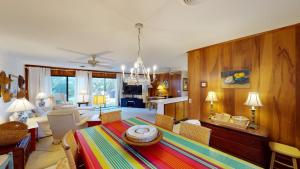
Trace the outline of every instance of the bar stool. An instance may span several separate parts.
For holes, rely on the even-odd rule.
[[[273,142],[269,142],[269,146],[272,152],[270,167],[270,169],[273,169],[274,165],[275,162],[290,168],[297,169],[297,159],[300,158],[300,152],[297,148],[290,146],[279,143]],[[282,154],[288,156],[292,158],[293,167],[287,164],[280,162],[275,159],[276,157],[276,153]]]

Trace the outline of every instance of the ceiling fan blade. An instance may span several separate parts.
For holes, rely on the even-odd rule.
[[[92,55],[92,56],[96,56],[94,57],[99,58],[106,61],[112,62],[115,60],[101,56],[107,54],[112,53],[112,51],[102,51],[104,52],[99,52]]]
[[[105,65],[97,64],[94,66],[105,68],[112,69],[114,67],[110,65]]]
[[[70,63],[85,64],[89,64],[90,63],[82,62],[70,61]]]
[[[111,63],[105,62],[99,62],[96,64],[103,66],[111,66]]]
[[[69,49],[62,48],[58,48],[58,49],[66,51],[72,53],[74,53],[86,56],[90,56],[90,55],[86,53],[73,50]]]
[[[97,56],[101,55],[105,55],[113,52],[111,51],[107,50],[105,51],[99,52],[92,54]]]

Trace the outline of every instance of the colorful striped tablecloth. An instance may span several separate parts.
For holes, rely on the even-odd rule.
[[[138,118],[132,118],[127,120],[114,122],[99,126],[78,130],[75,135],[78,141],[80,148],[80,152],[84,159],[86,167],[90,169],[107,168],[125,169],[134,168],[161,168],[165,169],[174,168],[184,169],[195,168],[199,169],[210,168],[233,168],[242,169],[261,168],[252,164],[227,154],[207,146],[191,140],[177,134],[158,127],[159,129],[163,131],[163,139],[161,142],[151,146],[145,147],[128,146],[121,138],[122,133],[128,128],[133,125],[152,124]]]

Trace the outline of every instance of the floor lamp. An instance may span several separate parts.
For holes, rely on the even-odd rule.
[[[106,97],[103,95],[95,95],[93,99],[93,105],[95,105],[99,106],[100,110],[99,115],[99,119],[101,116],[101,107],[106,104]]]

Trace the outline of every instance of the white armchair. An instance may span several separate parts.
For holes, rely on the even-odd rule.
[[[47,114],[50,127],[51,131],[52,129],[53,140],[53,144],[58,144],[62,139],[66,132],[70,130],[74,130],[83,128],[88,126],[87,125],[86,122],[87,118],[81,118],[79,113],[77,110],[73,109],[61,109],[57,110],[54,110]]]
[[[67,102],[66,97],[64,93],[58,93],[56,94],[55,94],[50,97],[51,103],[52,106],[54,110],[63,109],[67,109],[73,108],[77,107],[72,104],[73,103]]]

